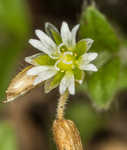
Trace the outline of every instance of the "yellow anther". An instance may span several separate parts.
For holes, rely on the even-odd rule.
[[[77,56],[77,53],[74,53],[74,56]]]

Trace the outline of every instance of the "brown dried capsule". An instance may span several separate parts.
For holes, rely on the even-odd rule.
[[[54,139],[56,143],[58,150],[83,150],[83,148],[81,140],[78,129],[76,127],[74,123],[70,120],[60,119],[62,120],[55,120],[53,124],[53,129]]]
[[[11,82],[6,92],[7,100],[2,102],[5,103],[6,103],[14,100],[18,97],[26,93],[33,88],[34,88],[33,84],[34,80],[36,77],[37,76],[28,76],[26,73],[28,70],[32,68],[32,66],[27,66],[29,67],[26,67],[23,71],[19,72],[16,76]]]

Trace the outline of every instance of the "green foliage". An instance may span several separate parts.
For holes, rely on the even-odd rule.
[[[92,38],[94,41],[92,49],[92,51],[98,52],[99,54],[98,58],[96,59],[94,63],[95,63],[99,70],[98,72],[94,73],[89,73],[85,79],[87,79],[87,83],[80,87],[81,92],[82,91],[86,91],[94,104],[98,109],[104,109],[109,108],[110,105],[116,93],[119,89],[123,87],[127,87],[127,79],[125,65],[123,68],[122,66],[119,55],[120,46],[120,42],[117,37],[115,33],[115,32],[106,18],[95,6],[89,6],[82,12],[80,23],[81,23],[80,34],[80,38]]]
[[[105,16],[101,13],[93,6],[88,6],[83,12],[81,16],[80,25],[81,23],[80,30],[80,37],[83,38],[92,38],[94,40],[93,49],[93,50],[98,51],[106,50],[111,52],[115,52],[119,50],[119,42],[117,37],[113,29],[109,23],[108,22]]]
[[[10,79],[11,79],[11,75],[14,69],[14,66],[16,66],[16,63],[24,47],[26,41],[25,41],[28,35],[29,22],[27,21],[29,20],[27,15],[28,13],[27,8],[26,10],[26,5],[25,1],[19,0],[11,0],[13,1],[7,0],[1,0],[0,3],[0,18],[1,22],[0,27],[0,33],[1,37],[0,44],[0,84],[0,98],[2,98],[4,97],[5,89],[6,89]]]
[[[16,139],[16,135],[15,135],[13,130],[7,122],[1,122],[0,125],[0,150],[16,150],[17,148]]]
[[[120,63],[119,59],[116,57],[112,59],[101,68],[100,68],[98,72],[95,73],[88,78],[88,90],[93,103],[99,108],[108,108],[112,100],[114,95],[118,89],[119,81]]]

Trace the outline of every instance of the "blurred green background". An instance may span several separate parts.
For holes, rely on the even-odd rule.
[[[99,54],[99,59],[95,62],[100,71],[94,74],[89,73],[86,77],[87,81],[81,86],[77,86],[77,94],[74,96],[69,98],[69,101],[67,105],[66,118],[73,120],[76,124],[81,134],[84,147],[84,149],[93,150],[127,150],[127,117],[126,119],[127,111],[127,51],[127,40],[126,36],[127,32],[127,0],[96,0],[96,6],[92,8],[90,0],[52,0],[0,0],[0,79],[0,99],[1,101],[5,99],[5,92],[12,78],[27,65],[24,61],[24,57],[38,52],[28,44],[28,40],[32,37],[34,37],[34,29],[44,29],[44,22],[50,22],[54,24],[59,28],[63,20],[68,22],[71,27],[79,22],[81,25],[78,39],[89,37],[95,40],[92,51],[97,51]],[[13,102],[6,105],[1,104],[0,109],[0,150],[42,150],[40,149],[51,150],[56,149],[55,144],[53,143],[52,130],[51,132],[52,123],[55,118],[57,100],[59,96],[57,89],[47,95],[43,93],[43,88],[36,88],[26,95]]]

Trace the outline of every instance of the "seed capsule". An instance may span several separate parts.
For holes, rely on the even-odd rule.
[[[78,129],[76,127],[74,123],[70,120],[60,119],[62,120],[55,120],[53,124],[53,129],[54,139],[56,143],[58,150],[83,150],[83,146],[82,145],[81,140]]]
[[[32,68],[32,66],[29,66],[27,67],[22,71],[17,74],[11,82],[6,92],[7,100],[2,102],[5,103],[6,103],[14,100],[18,97],[26,93],[33,88],[34,88],[33,83],[36,76],[28,76],[26,73],[28,70]]]

